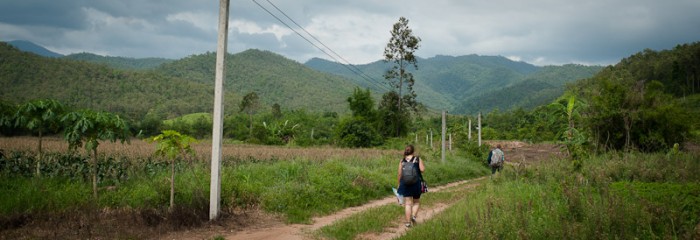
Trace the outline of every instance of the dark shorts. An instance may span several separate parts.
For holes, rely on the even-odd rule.
[[[419,181],[417,183],[410,185],[406,185],[408,184],[401,183],[397,192],[403,196],[406,197],[411,197],[414,199],[420,199],[422,193],[421,189],[421,185]]]
[[[499,173],[503,167],[502,164],[501,166],[495,167],[491,167],[492,171],[492,174],[494,174],[498,171]]]

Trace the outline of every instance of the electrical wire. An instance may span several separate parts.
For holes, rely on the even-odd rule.
[[[353,73],[357,75],[366,81],[375,86],[379,88],[387,91],[391,91],[387,86],[377,83],[378,81],[373,78],[365,73],[355,66],[351,64],[344,58],[306,30],[284,12],[271,2],[269,0],[265,0],[276,9],[307,34],[331,52],[333,52],[337,57],[337,58],[330,54],[322,48],[317,45],[288,24],[259,3],[255,0],[251,0],[256,4],[281,23],[294,32],[310,44],[328,56],[335,61],[339,63]],[[348,64],[340,63],[339,58]]]

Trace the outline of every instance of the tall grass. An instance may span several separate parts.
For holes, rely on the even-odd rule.
[[[699,239],[700,234],[696,228],[700,221],[700,176],[696,173],[700,171],[700,158],[696,155],[685,154],[673,155],[632,153],[628,154],[612,153],[587,158],[580,173],[572,171],[570,162],[565,160],[551,161],[538,165],[520,169],[508,168],[495,180],[482,186],[436,218],[409,232],[403,239],[614,239],[664,239],[668,238]]]
[[[299,152],[309,152],[298,156],[287,155],[282,158],[253,158],[224,161],[222,171],[222,207],[229,211],[239,208],[260,207],[268,211],[284,214],[289,222],[308,222],[313,216],[327,214],[351,206],[356,206],[371,200],[391,195],[391,187],[395,185],[399,155],[390,155],[384,150],[358,150],[292,149]],[[99,208],[153,209],[161,210],[168,205],[169,187],[167,165],[165,161],[150,156],[130,158],[123,156],[115,158],[110,155],[102,155],[100,161],[100,188],[98,200],[78,190],[89,190],[86,176],[88,172],[86,157],[79,155],[64,155],[52,152],[57,164],[47,166],[45,171],[53,173],[41,178],[32,176],[30,167],[20,167],[34,161],[32,152],[18,152],[12,151],[0,158],[0,171],[3,182],[0,186],[0,196],[15,196],[8,200],[0,200],[0,214],[7,216],[22,214],[34,214],[42,210],[75,208],[89,202]],[[209,192],[209,165],[202,160],[191,163],[180,162],[177,166],[175,204],[183,208],[198,209],[207,209]],[[432,185],[485,175],[488,171],[479,161],[451,155],[444,164],[425,157],[427,169],[425,176]],[[326,156],[324,160],[307,156]],[[351,153],[344,156],[337,153],[347,152]]]

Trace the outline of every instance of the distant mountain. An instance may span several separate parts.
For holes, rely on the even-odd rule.
[[[173,117],[189,113],[212,111],[213,90],[207,85],[178,78],[164,76],[151,71],[128,71],[111,68],[105,65],[69,60],[61,58],[47,58],[21,51],[8,44],[0,42],[0,87],[0,101],[22,103],[33,99],[48,98],[55,99],[73,108],[79,109],[84,108],[114,112],[131,119],[142,119],[148,112],[166,117]]]
[[[516,62],[500,56],[481,56],[472,54],[464,56],[445,56],[439,55],[428,59],[418,58],[418,70],[410,69],[416,80],[414,87],[419,101],[434,109],[444,109],[458,114],[473,113],[480,111],[487,112],[496,108],[504,110],[520,107],[529,108],[552,101],[563,93],[564,84],[574,80],[591,77],[602,68],[598,66],[571,65],[539,67],[523,62]],[[359,85],[381,92],[387,91],[388,87],[376,87],[385,83],[383,74],[391,65],[382,61],[378,61],[370,64],[351,66],[372,77],[372,83],[340,64],[316,58],[308,61],[305,65],[316,70],[335,74],[353,79]]]
[[[213,108],[215,53],[206,53],[164,63],[152,70],[118,70],[107,65],[61,58],[48,58],[20,51],[12,46],[0,42],[0,86],[0,101],[20,103],[39,98],[53,98],[73,108],[87,108],[116,112],[131,119],[140,120],[147,114],[170,118],[196,112],[211,112]],[[270,52],[257,50],[250,50],[227,56],[227,76],[225,84],[225,110],[227,114],[238,112],[238,105],[244,95],[252,91],[257,92],[262,104],[262,112],[277,102],[284,109],[305,109],[315,112],[332,112],[344,113],[348,111],[346,99],[351,95],[355,85],[348,79],[310,69],[299,63]]]
[[[479,94],[467,97],[462,102],[454,111],[459,112],[474,113],[480,111],[487,112],[494,109],[506,110],[517,108],[531,109],[538,106],[550,103],[555,99],[563,94],[566,84],[582,79],[590,78],[599,72],[603,68],[598,66],[586,66],[574,64],[569,64],[561,66],[550,66],[540,67],[538,71],[528,75],[522,80],[506,86],[502,88],[494,88],[483,92]]]
[[[78,53],[76,54],[71,54],[64,57],[64,58],[74,60],[83,61],[101,64],[105,64],[112,67],[119,69],[123,69],[127,70],[130,69],[134,70],[151,69],[155,68],[165,63],[169,63],[175,60],[170,59],[160,58],[130,58],[122,57],[102,56],[90,53]]]
[[[305,109],[313,111],[327,111],[344,112],[348,111],[346,99],[352,94],[353,89],[357,86],[352,80],[338,76],[313,70],[299,63],[272,52],[252,49],[232,55],[227,55],[226,62],[226,80],[224,84],[227,91],[232,93],[238,99],[250,92],[255,90],[264,106],[270,106],[276,103],[287,109]],[[164,64],[155,70],[159,73],[166,76],[180,78],[213,86],[216,54],[212,52],[184,58],[173,62]]]
[[[22,51],[33,53],[41,56],[48,57],[63,57],[63,55],[58,53],[53,52],[41,46],[29,41],[23,40],[16,40],[14,41],[7,42],[7,43],[13,46]]]

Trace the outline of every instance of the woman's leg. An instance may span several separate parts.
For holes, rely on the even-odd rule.
[[[411,223],[411,219],[414,202],[414,200],[412,196],[409,196],[404,198],[405,215],[406,223]]]
[[[415,218],[416,217],[420,207],[420,199],[412,199],[412,206],[411,217]]]

